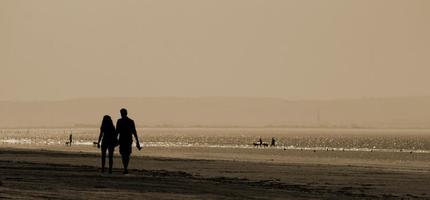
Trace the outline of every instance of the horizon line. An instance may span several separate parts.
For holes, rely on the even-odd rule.
[[[276,97],[272,97],[266,96],[268,97],[250,96],[128,96],[124,97],[114,96],[100,96],[96,97],[96,96],[66,98],[50,99],[25,99],[27,100],[20,99],[16,99],[0,100],[0,103],[18,103],[41,102],[58,102],[69,101],[84,100],[107,99],[151,99],[162,98],[169,99],[167,98],[176,99],[204,99],[211,98],[240,99],[272,99],[290,101],[337,101],[358,100],[381,99],[389,99],[412,98],[429,98],[430,95],[418,95],[408,96],[382,96],[376,97],[372,96],[356,97],[350,97],[328,98],[294,98]]]

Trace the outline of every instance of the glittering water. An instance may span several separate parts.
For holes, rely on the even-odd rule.
[[[406,151],[426,153],[430,153],[430,130],[416,130],[358,129],[286,129],[264,128],[147,128],[138,130],[138,135],[144,146],[167,147],[201,147],[224,148],[255,148],[253,144],[261,137],[264,143],[270,143],[273,136],[276,140],[277,146],[271,148],[317,150],[356,151],[391,151],[395,152]],[[73,134],[73,145],[91,145],[98,139],[99,129],[88,129],[74,128],[72,129],[0,129],[0,144],[33,145],[64,145],[68,140],[69,134]]]

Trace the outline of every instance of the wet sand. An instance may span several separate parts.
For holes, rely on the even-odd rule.
[[[424,154],[418,155],[398,154],[370,154],[377,157],[367,162],[358,155],[329,152],[289,151],[286,159],[275,162],[273,156],[270,160],[258,159],[251,160],[245,156],[251,151],[267,152],[259,150],[247,150],[243,154],[226,150],[213,149],[208,153],[199,153],[194,149],[166,149],[148,148],[144,151],[135,153],[130,165],[131,175],[121,175],[120,157],[115,157],[115,169],[112,175],[100,173],[98,152],[57,151],[53,148],[49,150],[6,148],[0,150],[0,198],[18,198],[101,199],[105,198],[126,199],[136,198],[141,199],[335,199],[430,199],[430,169],[426,161],[428,156]]]

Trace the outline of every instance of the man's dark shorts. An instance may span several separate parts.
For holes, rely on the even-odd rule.
[[[130,155],[132,152],[132,143],[128,143],[130,144],[120,144],[119,149],[121,155]]]

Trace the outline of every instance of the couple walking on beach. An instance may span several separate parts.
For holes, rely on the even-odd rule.
[[[127,111],[124,107],[120,110],[121,118],[117,120],[116,129],[111,118],[109,115],[104,115],[100,129],[100,133],[97,145],[99,149],[101,140],[101,150],[102,172],[105,172],[105,167],[106,153],[108,150],[109,156],[109,173],[112,173],[113,155],[115,147],[119,145],[120,152],[124,169],[123,174],[128,174],[128,165],[130,160],[130,156],[132,152],[133,135],[136,140],[136,146],[140,151],[141,147],[137,135],[137,133],[134,121],[127,116]]]

